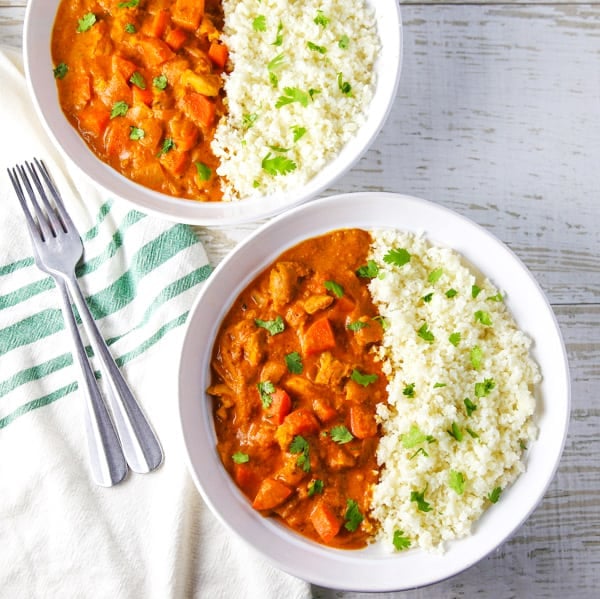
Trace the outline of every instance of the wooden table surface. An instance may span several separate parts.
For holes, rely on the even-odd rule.
[[[541,504],[516,535],[490,556],[454,578],[425,589],[376,597],[518,597],[597,597],[600,586],[600,68],[600,3],[529,0],[498,2],[422,1],[401,3],[404,28],[404,63],[397,98],[386,126],[362,160],[326,194],[367,190],[399,192],[434,200],[476,221],[510,246],[533,272],[554,308],[567,347],[572,383],[571,423],[560,467]],[[198,229],[214,265],[257,225]],[[26,0],[0,0],[0,44],[20,47]],[[314,597],[356,599],[367,595],[314,588]]]

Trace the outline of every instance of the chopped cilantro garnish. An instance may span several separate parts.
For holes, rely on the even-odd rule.
[[[295,454],[300,454],[296,461],[296,465],[300,467],[305,472],[310,472],[311,467],[309,454],[310,452],[310,447],[307,441],[301,435],[296,435],[291,442],[289,449],[290,453]]]
[[[487,298],[486,297],[487,301],[502,302],[504,298],[503,299],[503,295],[499,292],[498,293],[494,295]]]
[[[274,320],[267,320],[255,319],[255,323],[258,327],[265,328],[272,336],[282,332],[285,330],[285,324],[281,316],[277,316]]]
[[[238,451],[231,456],[234,462],[234,463],[238,464],[247,463],[249,460],[249,455],[245,453]]]
[[[434,343],[432,342],[436,339],[433,333],[429,330],[428,325],[427,323],[424,323],[420,328],[417,333],[419,337],[420,337],[424,340],[429,343]]]
[[[471,437],[476,439],[480,436],[471,429],[472,428],[466,427],[466,429],[465,429],[467,432]]]
[[[135,71],[130,78],[130,82],[134,85],[143,90],[147,89],[146,88],[146,84],[145,81],[143,77],[139,71]]]
[[[421,298],[423,302],[428,303],[432,300],[433,294],[433,292],[430,292]]]
[[[375,278],[379,272],[379,268],[377,264],[374,260],[368,260],[366,265],[359,267],[356,271],[357,276],[364,278]]]
[[[165,138],[163,142],[163,144],[157,156],[159,158],[161,157],[176,147],[175,143],[174,142],[171,138]]]
[[[342,286],[332,280],[326,280],[324,284],[325,289],[332,292],[336,297],[340,298],[344,296],[344,291]]]
[[[358,321],[351,322],[347,324],[347,329],[352,331],[355,332],[364,328],[370,326],[368,322],[358,320]]]
[[[197,160],[194,164],[196,168],[198,176],[201,181],[209,181],[212,175],[212,170],[204,163]]]
[[[472,365],[475,370],[480,370],[482,365],[483,353],[482,349],[476,345],[471,348],[470,353],[470,360]]]
[[[127,23],[124,27],[125,32],[128,33],[133,34],[137,32],[135,25],[132,23]]]
[[[410,501],[413,501],[417,503],[417,507],[419,511],[427,512],[431,511],[431,507],[430,503],[425,500],[424,497],[427,487],[421,492],[412,491],[410,497]]]
[[[411,258],[410,253],[406,249],[402,248],[394,248],[387,252],[383,259],[385,263],[401,267],[409,262]]]
[[[329,21],[329,18],[325,16],[325,15],[322,10],[319,9],[314,19],[314,23],[323,27],[324,28],[328,25]]]
[[[410,547],[411,546],[411,542],[409,538],[405,536],[403,531],[396,529],[393,535],[393,545],[397,551],[401,551]]]
[[[82,18],[78,20],[77,32],[85,32],[89,30],[95,24],[97,20],[95,14],[90,12],[85,14]]]
[[[129,138],[132,140],[137,141],[143,139],[145,136],[145,131],[142,129],[138,127],[134,126],[130,126],[130,131]]]
[[[341,49],[346,49],[349,47],[350,41],[349,37],[345,34],[343,34],[339,40],[338,45]]]
[[[409,458],[409,460],[411,460],[416,457],[419,453],[422,453],[425,457],[429,457],[429,455],[423,447],[419,447]]]
[[[475,383],[475,397],[483,397],[489,395],[490,391],[495,387],[495,381],[489,378],[485,378],[483,382],[479,382]]]
[[[294,143],[296,142],[304,136],[307,130],[303,127],[294,125],[291,129],[293,133],[293,139]]]
[[[439,280],[443,274],[443,270],[442,268],[438,268],[434,270],[428,275],[428,282],[433,284]]]
[[[324,485],[322,480],[318,479],[312,479],[308,484],[307,488],[308,492],[308,496],[311,497],[318,493],[319,494],[323,494]]]
[[[455,332],[450,335],[448,339],[451,344],[456,347],[460,343],[461,339],[461,333],[459,332]]]
[[[314,102],[314,96],[315,96],[321,93],[321,90],[313,88],[308,89],[308,93],[312,101],[313,100]]]
[[[449,475],[449,485],[458,495],[462,495],[464,491],[465,487],[465,480],[464,476],[461,472],[454,470],[450,470]]]
[[[297,167],[296,163],[292,160],[283,156],[273,156],[270,151],[263,159],[261,165],[263,169],[269,174],[273,176],[281,175],[285,175],[295,170]]]
[[[303,365],[301,355],[297,352],[292,352],[285,355],[285,361],[288,371],[293,374],[301,374],[303,371]]]
[[[157,89],[161,90],[165,90],[167,86],[168,82],[167,77],[163,74],[160,75],[153,78],[153,86]]]
[[[445,294],[447,298],[452,298],[456,296],[458,292],[454,289],[452,287],[445,292]]]
[[[477,298],[482,289],[478,286],[475,284],[472,285],[471,294],[473,299]]]
[[[401,435],[400,439],[404,448],[409,449],[414,447],[425,442],[430,443],[436,442],[433,436],[424,434],[416,425],[412,425],[408,432]]]
[[[68,67],[66,63],[62,62],[61,62],[53,69],[53,73],[55,78],[58,79],[63,79],[66,75],[68,71]]]
[[[278,99],[275,105],[276,108],[280,108],[286,105],[296,102],[300,103],[304,107],[308,106],[310,95],[296,87],[284,87],[284,94],[286,95],[281,95]]]
[[[407,397],[413,398],[415,394],[414,388],[416,384],[412,383],[407,385],[406,385],[404,389],[403,390],[403,395]]]
[[[354,438],[350,431],[343,425],[332,427],[330,432],[330,436],[333,441],[339,444],[344,444],[349,442],[353,440]]]
[[[275,71],[282,67],[285,62],[286,58],[284,53],[280,53],[273,58],[267,65],[267,69],[271,72]]]
[[[275,388],[272,382],[268,380],[257,383],[257,386],[261,400],[262,405],[265,409],[270,407],[272,403],[272,395],[275,391]]]
[[[389,329],[390,325],[390,324],[389,320],[382,316],[378,315],[373,318],[373,320],[379,322],[382,327],[384,331]]]
[[[442,388],[447,386],[447,384],[445,383],[440,382],[436,382],[433,386],[433,388]]]
[[[339,72],[337,77],[338,87],[343,94],[346,95],[351,96],[351,86],[349,82],[343,80],[343,76],[341,72]]]
[[[487,311],[477,310],[474,314],[474,316],[475,320],[480,322],[482,324],[487,326],[491,326],[492,324],[491,316],[490,315]]]
[[[283,42],[283,34],[282,36],[283,26],[280,20],[278,26],[275,40],[273,41],[271,45],[276,46],[281,46]]]
[[[473,412],[477,410],[477,405],[468,398],[463,399],[465,407],[467,414],[469,418],[473,413]]]
[[[520,440],[519,443],[520,448],[524,451],[527,450],[527,444],[522,440]]]
[[[460,428],[456,422],[452,422],[451,429],[447,430],[448,434],[460,442],[463,438],[463,433]]]
[[[358,369],[354,369],[351,374],[351,379],[357,383],[365,387],[372,383],[376,381],[378,377],[376,374],[365,374],[361,373]]]
[[[325,54],[328,50],[323,46],[318,45],[310,41],[307,42],[307,47],[312,51],[313,51],[317,52],[321,54]]]
[[[359,509],[357,502],[351,499],[347,499],[347,506],[344,518],[345,518],[345,522],[344,526],[348,531],[352,532],[356,530],[362,522],[364,518]]]
[[[129,106],[126,102],[122,101],[118,101],[113,104],[110,115],[110,120],[119,116],[125,116],[129,110]]]
[[[118,4],[118,8],[134,8],[138,6],[139,4],[139,0],[126,0],[128,1],[123,1]]]
[[[500,487],[495,487],[492,492],[489,493],[487,497],[490,502],[495,504],[499,500],[502,490]]]
[[[259,15],[254,19],[252,23],[252,27],[255,31],[259,32],[263,32],[266,31],[266,17],[263,15]]]
[[[248,114],[244,114],[242,118],[242,124],[244,129],[250,129],[254,124],[258,117],[258,113],[250,113]]]

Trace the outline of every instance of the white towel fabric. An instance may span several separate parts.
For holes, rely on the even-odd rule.
[[[66,165],[47,138],[29,101],[18,53],[5,50],[0,53],[0,261],[0,596],[14,598],[27,597],[144,598],[199,597],[215,599],[233,597],[281,598],[291,599],[311,596],[309,585],[273,568],[215,520],[196,491],[186,469],[177,416],[176,367],[186,316],[194,297],[210,273],[205,252],[190,228],[138,213],[122,202],[105,196]],[[106,340],[162,442],[166,460],[159,470],[147,475],[129,474],[124,482],[112,488],[96,487],[89,474],[82,416],[83,400],[76,388],[77,371],[71,357],[71,342],[63,323],[58,294],[50,278],[35,267],[23,217],[5,169],[34,156],[45,159],[85,242],[85,260],[78,272],[80,283]]]

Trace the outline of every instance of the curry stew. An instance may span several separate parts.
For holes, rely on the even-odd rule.
[[[219,0],[61,0],[54,25],[51,49],[60,102],[64,113],[99,158],[133,181],[157,191],[173,196],[203,200],[221,200],[220,178],[214,173],[219,163],[209,148],[218,120],[225,111],[222,73],[227,69],[228,48],[219,40],[224,18]]]
[[[368,279],[360,277],[356,271],[365,265],[371,238],[366,231],[348,228],[302,242],[283,254],[241,293],[223,321],[216,340],[212,359],[213,380],[208,392],[214,397],[214,418],[221,460],[233,479],[259,512],[278,518],[293,530],[326,545],[343,548],[365,547],[375,528],[368,514],[372,486],[379,480],[375,453],[379,435],[375,414],[377,403],[386,401],[386,378],[368,348],[382,339],[382,326],[367,287]]]

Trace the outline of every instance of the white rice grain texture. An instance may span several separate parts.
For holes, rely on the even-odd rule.
[[[390,230],[373,231],[372,258],[380,267],[379,275],[370,284],[371,294],[382,315],[389,324],[378,352],[389,380],[389,406],[379,405],[378,416],[383,432],[377,456],[382,469],[381,478],[373,493],[372,514],[381,524],[380,537],[391,551],[396,530],[409,539],[411,546],[441,552],[446,541],[468,535],[473,524],[492,503],[489,498],[496,488],[503,490],[524,470],[523,449],[537,436],[533,418],[535,407],[534,387],[541,379],[537,366],[529,356],[530,340],[517,327],[497,289],[489,282],[471,272],[456,251],[430,244],[424,237]],[[410,255],[410,260],[402,266],[386,263],[384,258],[391,249],[405,249]],[[474,284],[482,290],[473,298]],[[471,403],[471,410],[467,410],[466,397]]]
[[[217,173],[224,179],[224,201],[274,194],[302,185],[322,169],[356,133],[362,124],[375,87],[374,65],[380,46],[373,10],[361,0],[223,0],[225,23],[223,40],[229,48],[233,69],[224,82],[228,114],[219,122],[212,145],[213,152],[222,161]],[[277,107],[281,97],[297,99]]]

